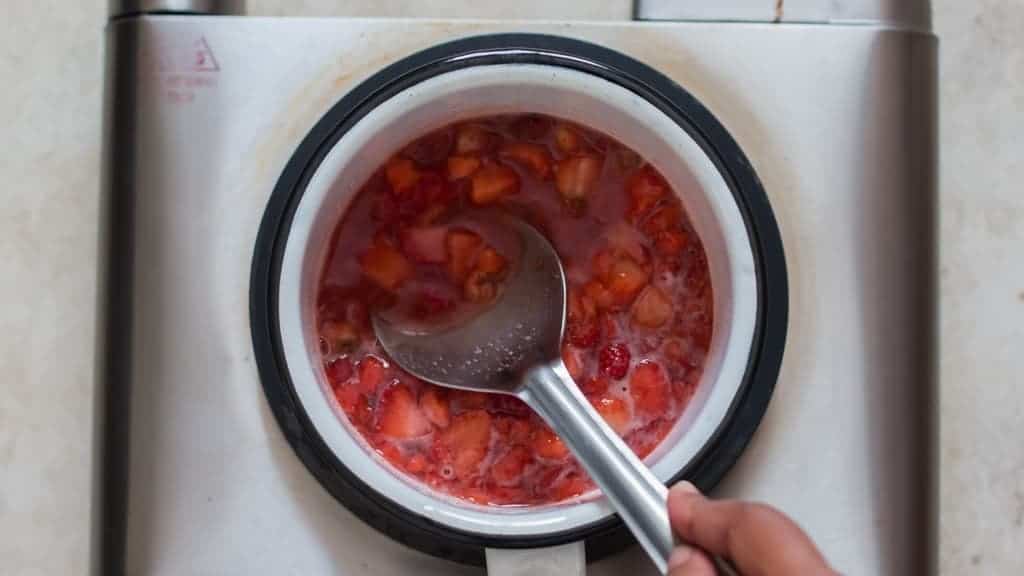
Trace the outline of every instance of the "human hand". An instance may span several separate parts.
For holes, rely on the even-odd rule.
[[[681,545],[676,547],[669,560],[669,576],[714,576],[718,574],[708,554],[722,557],[733,564],[741,576],[839,576],[830,567],[813,542],[796,523],[780,512],[766,505],[737,501],[715,501],[705,498],[691,483],[683,482],[673,487],[668,496],[669,517],[673,529],[682,541],[694,546]]]

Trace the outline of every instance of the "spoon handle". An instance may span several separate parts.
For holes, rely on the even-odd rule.
[[[519,396],[536,411],[566,443],[593,480],[600,488],[656,565],[662,574],[667,573],[667,563],[674,546],[674,539],[667,512],[667,489],[598,414],[573,382],[561,360],[533,368],[525,376],[525,384]]]

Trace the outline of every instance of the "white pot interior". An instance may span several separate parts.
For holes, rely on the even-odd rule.
[[[685,468],[707,444],[727,416],[746,370],[754,334],[758,304],[753,253],[743,218],[723,177],[691,136],[646,100],[613,83],[585,73],[555,66],[513,64],[471,67],[439,75],[408,88],[370,111],[331,149],[309,183],[296,210],[283,255],[277,309],[284,353],[295,390],[311,421],[335,455],[370,486],[403,507],[457,529],[499,535],[539,535],[558,532],[593,523],[612,513],[603,498],[536,507],[506,508],[476,506],[430,490],[401,475],[375,455],[349,427],[328,389],[320,364],[314,318],[317,287],[330,235],[354,194],[385,158],[419,135],[459,120],[500,113],[533,112],[564,118],[611,135],[654,165],[676,190],[704,244],[710,267],[714,299],[714,331],[703,377],[696,394],[671,434],[647,460],[656,476],[664,482]]]

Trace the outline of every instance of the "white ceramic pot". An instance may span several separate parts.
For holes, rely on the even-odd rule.
[[[331,234],[350,201],[381,162],[416,137],[456,121],[488,115],[529,112],[561,117],[610,135],[637,152],[661,172],[679,196],[703,242],[709,262],[714,300],[714,330],[704,372],[694,397],[667,438],[647,460],[656,476],[666,482],[684,475],[724,429],[748,380],[763,316],[758,240],[752,237],[749,219],[724,168],[687,126],[632,88],[600,75],[540,58],[535,62],[498,58],[437,71],[364,105],[358,118],[351,118],[313,154],[279,231],[276,258],[278,265],[276,299],[269,313],[277,329],[280,363],[306,427],[311,426],[332,466],[342,466],[354,484],[369,488],[371,499],[383,499],[383,507],[423,522],[442,537],[448,531],[465,540],[479,534],[492,574],[524,567],[521,554],[503,555],[500,549],[554,545],[542,563],[562,576],[583,570],[582,540],[589,529],[610,524],[612,511],[602,498],[585,496],[567,503],[517,508],[475,506],[431,490],[396,471],[364,443],[335,404],[321,366],[315,330],[315,300]],[[540,574],[535,565],[529,573]]]

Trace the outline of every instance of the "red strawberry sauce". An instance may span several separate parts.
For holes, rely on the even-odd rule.
[[[450,224],[461,211],[474,206],[498,207],[526,218],[544,233],[562,257],[570,289],[567,331],[562,353],[571,375],[601,415],[641,457],[649,454],[669,432],[691,397],[702,372],[712,330],[712,292],[705,252],[677,197],[658,172],[630,150],[605,135],[549,117],[519,115],[490,117],[452,125],[420,138],[386,161],[362,188],[338,224],[321,278],[317,316],[325,378],[346,420],[365,443],[410,477],[439,491],[483,505],[528,505],[555,502],[590,491],[592,484],[560,440],[531,410],[515,398],[443,389],[420,381],[392,364],[377,344],[368,321],[370,309],[387,306],[428,321],[469,302],[484,304],[495,297],[513,258],[475,232]]]

